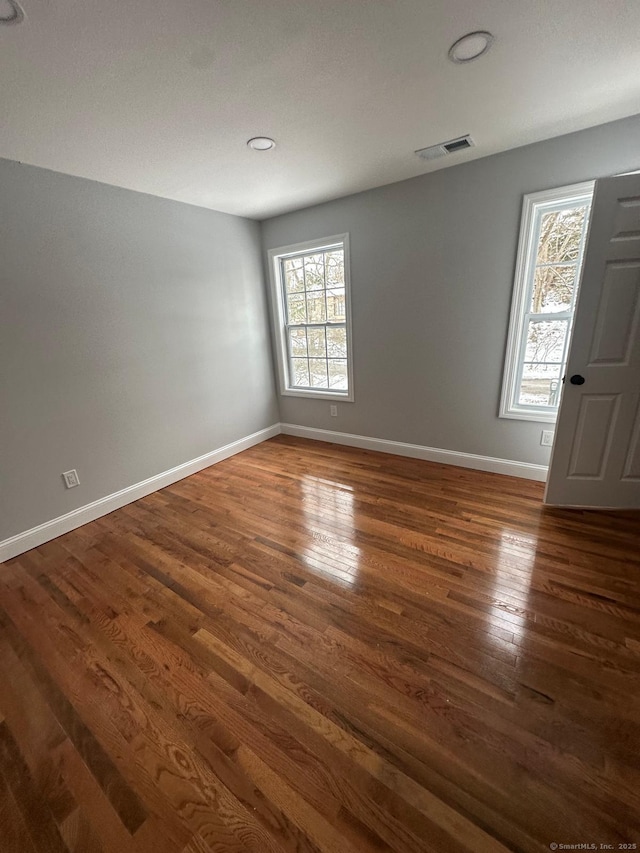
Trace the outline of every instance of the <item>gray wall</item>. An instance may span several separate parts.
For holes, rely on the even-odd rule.
[[[0,160],[0,540],[208,452],[277,422],[259,243],[259,225],[251,221],[10,162]],[[65,491],[60,473],[77,467],[82,485]]]
[[[355,403],[338,404],[339,417],[329,417],[329,402],[287,397],[280,397],[281,421],[527,462],[548,464],[549,449],[540,446],[540,432],[549,425],[497,418],[523,194],[640,168],[640,115],[625,120],[528,146],[264,221],[262,233],[264,250],[345,232],[350,232],[353,317]]]

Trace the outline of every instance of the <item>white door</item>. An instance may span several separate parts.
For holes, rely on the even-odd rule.
[[[572,337],[544,503],[561,506],[616,508],[640,508],[640,173],[597,180]]]

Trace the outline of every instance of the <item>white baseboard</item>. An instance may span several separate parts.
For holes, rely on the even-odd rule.
[[[545,482],[548,470],[546,466],[417,445],[291,424],[281,423],[267,428],[100,499],[0,542],[0,563],[16,556],[156,491],[281,433],[435,462]]]
[[[218,449],[88,504],[59,517],[0,542],[0,563],[31,549],[139,499],[279,434],[281,430],[279,423],[226,445]]]
[[[547,477],[548,466],[509,460],[400,442],[284,423],[280,423],[281,433],[290,435],[409,457],[445,464],[485,471],[545,482]]]

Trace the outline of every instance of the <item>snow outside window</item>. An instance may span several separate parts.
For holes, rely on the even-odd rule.
[[[565,370],[587,233],[594,183],[589,183],[526,195],[524,201],[501,403],[500,416],[525,420],[555,422]]]
[[[279,338],[278,357],[281,391],[285,395],[324,397],[330,399],[353,400],[351,360],[348,235],[342,235],[319,242],[300,244],[269,252],[274,315]]]

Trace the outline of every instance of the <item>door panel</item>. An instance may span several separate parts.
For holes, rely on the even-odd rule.
[[[609,455],[619,402],[619,395],[582,395],[578,419],[576,439],[574,443],[568,476],[572,478],[598,478],[602,477]]]
[[[640,401],[636,410],[634,424],[632,430],[632,439],[625,463],[623,475],[624,479],[640,481]]]
[[[637,338],[640,313],[640,261],[635,262],[612,264],[608,266],[605,280],[590,360],[590,364],[598,363],[621,364],[628,363],[633,349],[633,342]]]
[[[567,368],[567,375],[560,406],[545,501],[553,505],[595,507],[640,507],[640,174],[597,180]],[[569,378],[575,375],[585,378],[583,384],[572,384]]]
[[[634,197],[621,198],[617,200],[615,219],[613,232],[611,238],[612,243],[636,242],[640,245],[640,229],[638,226],[638,209],[640,206],[640,196],[632,196]],[[635,177],[633,176],[622,176],[625,177]]]

